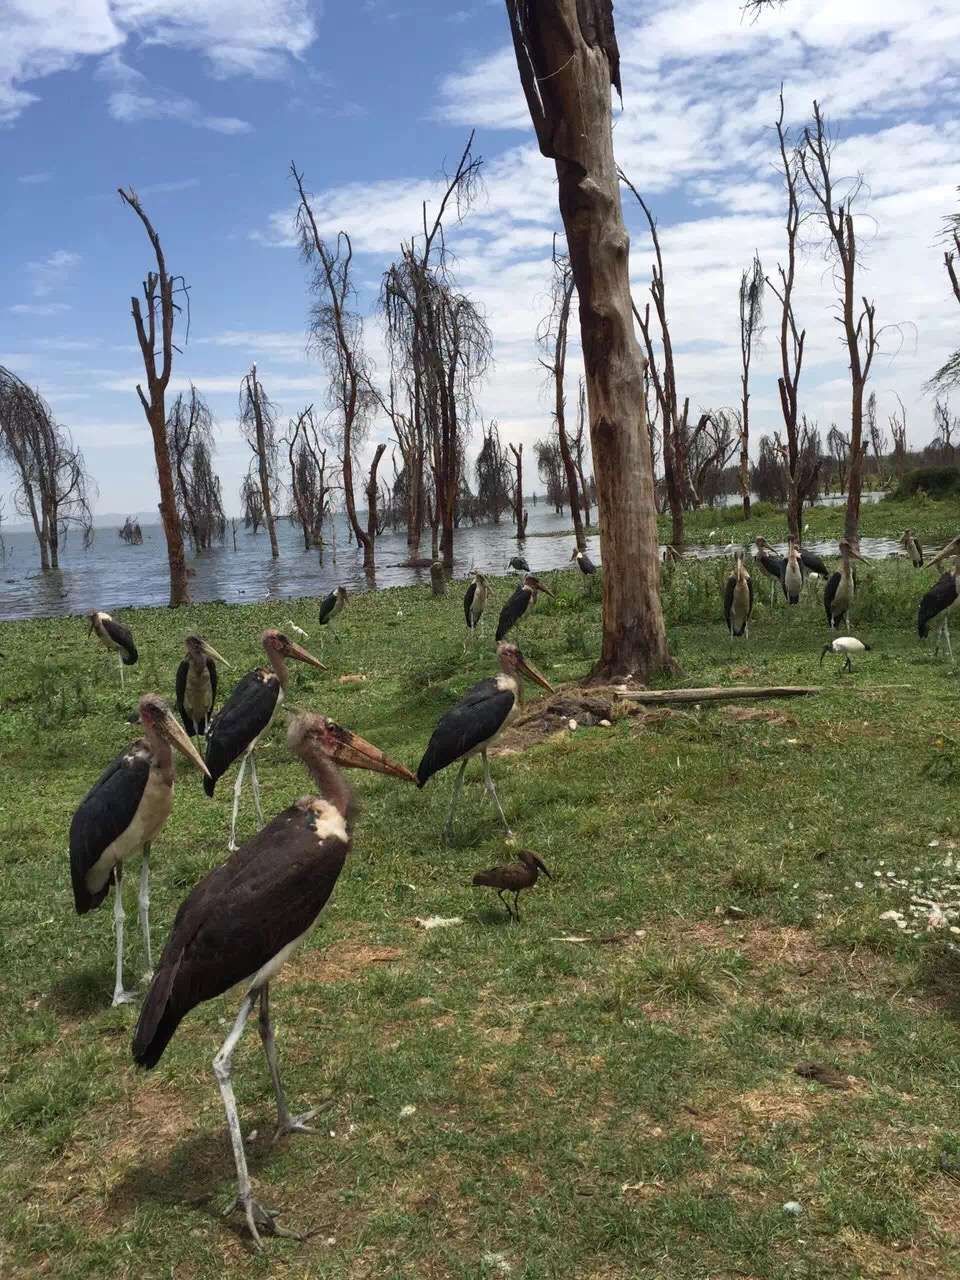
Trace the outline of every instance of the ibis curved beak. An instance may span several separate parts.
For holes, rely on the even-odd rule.
[[[819,664],[822,668],[823,661],[826,654],[832,650],[832,644],[828,643],[823,648],[821,653],[820,664]]]
[[[557,692],[546,678],[526,659],[521,657],[518,662],[518,669],[526,678],[542,687],[551,694]]]
[[[210,645],[204,640],[202,643],[203,652],[208,656],[220,662],[230,670],[233,666]]]
[[[291,642],[286,656],[296,659],[323,671],[327,670],[326,666],[302,647],[294,642]]]
[[[355,733],[339,725],[328,724],[328,728],[337,739],[337,745],[332,754],[333,759],[342,767],[368,770],[416,783],[416,776],[405,766],[393,760],[378,748]]]
[[[196,748],[178,721],[169,713],[164,722],[164,727],[172,745],[185,756],[207,777],[211,776],[208,769]]]

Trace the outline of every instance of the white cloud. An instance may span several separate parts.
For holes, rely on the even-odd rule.
[[[32,292],[35,297],[46,297],[64,284],[69,273],[79,265],[81,258],[79,254],[61,249],[55,251],[46,259],[28,262],[26,268],[31,281]]]
[[[28,304],[24,303],[12,305],[8,309],[12,314],[36,317],[50,317],[72,310],[68,303],[57,302],[38,304]]]
[[[123,123],[136,123],[146,120],[170,120],[228,135],[244,134],[251,131],[252,126],[242,119],[205,114],[196,102],[188,98],[161,92],[160,96],[128,89],[120,89],[111,93],[108,98],[108,110],[114,119]]]
[[[19,176],[17,180],[21,185],[37,185],[44,184],[52,180],[53,174],[47,171],[30,173]]]

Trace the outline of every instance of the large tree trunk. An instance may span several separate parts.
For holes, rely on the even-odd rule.
[[[847,501],[844,528],[844,536],[855,548],[859,548],[859,528],[865,447],[862,440],[863,402],[864,382],[855,376],[853,380],[851,408],[851,434],[847,483]]]
[[[632,675],[642,680],[670,664],[659,591],[659,560],[650,448],[643,408],[643,359],[634,330],[629,275],[629,239],[623,220],[611,125],[611,82],[619,88],[619,63],[610,0],[543,0],[535,6],[506,0],[520,73],[542,152],[556,161],[560,209],[577,290],[600,521],[600,540],[603,565],[603,630],[601,654],[593,674],[606,678]]]
[[[166,435],[164,403],[161,397],[159,407],[153,406],[147,416],[153,437],[160,497],[158,506],[168,551],[168,563],[170,578],[170,608],[189,602],[186,557],[181,525],[176,505],[175,488]]]
[[[740,448],[739,457],[739,472],[738,477],[744,518],[749,519],[751,506],[749,476],[749,395],[747,378],[745,374],[742,380],[743,391],[739,439]]]

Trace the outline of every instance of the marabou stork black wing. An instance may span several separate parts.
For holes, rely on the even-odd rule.
[[[801,561],[807,570],[816,574],[821,577],[826,578],[829,574],[828,567],[820,556],[814,552],[802,548],[800,552]]]
[[[596,573],[596,566],[585,553],[579,557],[578,562],[583,573],[588,575]]]
[[[124,665],[132,666],[138,662],[138,652],[131,631],[125,625],[110,618],[102,623],[104,630],[110,638],[122,651],[122,661]]]
[[[309,929],[331,895],[350,847],[350,841],[334,834],[320,840],[314,826],[317,816],[307,801],[292,805],[196,885],[179,909],[140,1014],[132,1045],[135,1062],[148,1069],[156,1064],[183,1017],[201,1003],[226,992],[236,984],[251,978],[266,964]]]
[[[519,572],[530,572],[530,567],[526,558],[518,555],[510,559],[509,563],[509,567]]]
[[[210,681],[211,689],[211,713],[216,704],[216,698],[218,682],[218,675],[216,663],[214,659],[207,657],[207,669]]]
[[[925,638],[929,630],[929,624],[935,617],[955,603],[957,596],[956,577],[951,573],[945,573],[921,599],[918,609],[917,630],[920,638]]]
[[[433,775],[489,740],[501,727],[513,706],[515,698],[512,691],[500,689],[495,677],[476,685],[457,703],[441,717],[433,733],[417,771],[417,785],[422,788]]]
[[[333,613],[338,598],[336,590],[335,590],[322,600],[319,610],[319,625],[326,625]]]
[[[139,741],[114,760],[104,771],[82,801],[71,821],[69,840],[71,875],[76,910],[78,914],[84,914],[100,905],[109,891],[110,881],[98,891],[92,892],[87,888],[86,877],[105,851],[131,825],[142,798],[149,778],[150,758],[147,743]]]
[[[505,638],[509,631],[522,617],[529,605],[532,598],[532,592],[521,586],[513,592],[501,610],[496,633],[496,641],[498,642]]]
[[[196,727],[185,707],[184,702],[189,665],[188,659],[184,659],[177,669],[176,682],[176,704],[178,713],[186,731],[192,738],[197,732]]]
[[[924,563],[924,557],[922,545],[917,538],[914,538],[914,543],[916,548],[918,559],[918,567],[923,567]]]
[[[833,619],[832,608],[832,604],[841,580],[841,575],[839,571],[836,571],[828,577],[824,593],[824,604],[826,616],[828,624],[832,624]]]
[[[473,581],[468,587],[464,596],[463,602],[465,618],[467,627],[472,629],[473,623],[471,615],[471,609],[476,593],[477,582]]]
[[[770,576],[780,581],[783,574],[786,563],[784,559],[770,552],[763,551],[757,558],[764,571]]]
[[[213,796],[215,782],[268,726],[275,711],[280,691],[279,681],[275,674],[261,669],[250,672],[240,680],[211,726],[204,755],[205,762],[211,776],[204,778],[204,788],[208,796]]]
[[[731,626],[731,615],[737,578],[736,573],[731,573],[727,579],[724,592],[724,614],[728,631]]]

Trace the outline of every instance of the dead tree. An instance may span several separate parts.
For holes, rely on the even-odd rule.
[[[509,477],[509,463],[501,442],[497,425],[494,421],[484,432],[482,445],[474,465],[477,488],[476,499],[476,512],[482,518],[492,518],[495,523],[499,523],[503,513],[511,505]]]
[[[863,465],[866,449],[863,432],[864,392],[878,344],[875,322],[875,304],[862,295],[858,302],[856,293],[857,243],[854,226],[853,207],[862,187],[862,178],[857,179],[846,196],[835,204],[835,190],[831,172],[833,147],[824,116],[818,103],[814,100],[812,126],[806,126],[800,157],[802,169],[827,234],[828,255],[833,260],[839,297],[839,317],[848,353],[851,382],[851,422],[847,504],[844,531],[847,540],[858,546]]]
[[[150,241],[156,261],[157,271],[149,271],[143,283],[146,319],[138,296],[131,297],[131,310],[146,377],[147,396],[139,383],[136,390],[152,434],[160,496],[159,509],[167,547],[170,583],[170,607],[190,602],[183,534],[177,508],[175,486],[166,433],[165,393],[171,377],[174,347],[173,334],[178,307],[174,300],[175,290],[187,293],[182,277],[171,276],[167,271],[160,239],[133,189],[121,189],[118,194],[139,218]]]
[[[586,551],[584,524],[580,508],[580,484],[567,433],[565,415],[566,401],[564,384],[570,310],[574,289],[574,279],[569,259],[565,254],[558,254],[555,238],[553,252],[553,266],[550,311],[538,326],[537,341],[544,353],[539,362],[547,372],[554,403],[553,415],[557,432],[559,452],[566,477],[566,485],[577,549]]]
[[[254,478],[253,471],[257,460],[253,460],[241,483],[240,494],[240,500],[243,511],[244,527],[251,530],[255,536],[264,522],[264,516],[262,492],[258,478]]]
[[[388,400],[384,401],[378,392],[377,398],[390,420],[403,463],[403,468],[394,486],[395,494],[402,476],[402,493],[406,523],[408,559],[418,559],[426,516],[424,477],[426,455],[420,381],[415,371],[406,371],[393,367],[397,354],[391,342],[390,347],[391,368]]]
[[[537,461],[538,473],[545,486],[547,499],[554,508],[555,513],[559,515],[563,513],[564,505],[569,499],[564,468],[558,441],[552,437],[548,439],[539,439],[534,444],[534,451]]]
[[[578,381],[578,400],[575,432],[573,438],[572,451],[580,488],[580,498],[585,526],[589,527],[591,520],[591,497],[590,488],[585,477],[584,466],[588,448],[586,393],[584,381],[581,377]]]
[[[275,407],[265,393],[254,364],[241,383],[239,406],[239,429],[253,452],[260,492],[260,508],[270,541],[272,559],[279,559],[275,511],[278,494],[276,423]]]
[[[179,394],[174,402],[167,419],[168,448],[172,459],[177,504],[181,527],[186,528],[195,553],[209,548],[216,541],[223,541],[226,524],[220,482],[212,468],[213,436],[213,417],[207,404],[191,382],[189,397]]]
[[[697,428],[691,437],[688,471],[696,508],[706,503],[713,505],[720,493],[724,471],[737,451],[741,439],[739,425],[735,414],[727,409],[701,415]],[[749,494],[749,469],[746,482]]]
[[[364,348],[362,318],[354,308],[355,292],[351,276],[353,252],[349,234],[340,230],[333,247],[322,239],[303,184],[303,175],[291,164],[291,172],[299,194],[296,224],[303,260],[313,268],[312,289],[317,299],[312,311],[310,343],[322,360],[329,378],[329,397],[333,408],[329,425],[338,448],[345,506],[349,524],[358,546],[363,548],[363,568],[370,573],[375,568],[376,511],[376,469],[383,451],[378,454],[371,474],[373,486],[373,518],[368,505],[367,528],[362,527],[357,512],[354,475],[355,461],[364,443],[376,398],[372,388],[368,362]],[[366,492],[371,493],[369,477]]]
[[[118,536],[122,542],[128,545],[142,545],[143,541],[142,529],[139,523],[129,516],[127,516],[123,525],[118,531]]]
[[[522,541],[525,537],[528,515],[523,506],[523,442],[516,446],[511,443],[509,447],[514,459],[513,467],[514,471],[514,478],[512,490],[513,517],[517,532],[517,540]]]
[[[749,464],[749,385],[750,369],[753,351],[762,330],[764,275],[760,257],[755,253],[751,268],[742,272],[739,293],[740,343],[741,347],[741,402],[739,420],[739,465],[738,478],[742,502],[744,518],[749,518],[750,511]]]
[[[866,418],[869,438],[876,462],[878,486],[884,488],[884,474],[883,470],[884,460],[887,449],[887,439],[882,427],[878,424],[876,406],[876,393],[872,391],[867,401],[866,412]]]
[[[838,492],[842,494],[846,491],[849,480],[849,472],[851,464],[851,438],[841,431],[836,423],[832,423],[827,436],[827,444],[835,466],[838,488]]]
[[[938,398],[934,403],[933,415],[936,432],[934,439],[926,451],[935,456],[937,462],[946,465],[953,465],[956,457],[956,446],[953,441],[953,432],[960,432],[960,417],[951,414],[948,400]]]
[[[899,412],[895,411],[888,418],[893,442],[894,462],[895,469],[898,479],[902,479],[905,473],[907,449],[906,443],[907,423],[907,413],[901,397],[897,393],[897,399],[899,406]]]
[[[956,300],[960,304],[960,276],[957,263],[960,256],[960,212],[948,215],[945,220],[944,237],[948,247],[944,253],[945,268]],[[960,347],[947,360],[930,381],[928,389],[947,392],[960,384]]]
[[[295,419],[291,419],[283,442],[287,448],[290,471],[291,514],[301,530],[306,552],[313,547],[319,548],[322,562],[323,540],[322,532],[332,486],[329,482],[326,449],[322,448],[311,404],[302,410]]]

